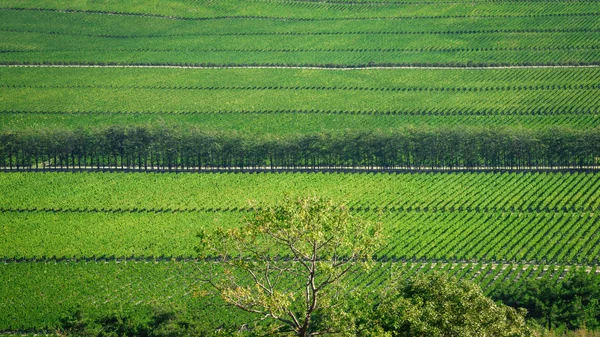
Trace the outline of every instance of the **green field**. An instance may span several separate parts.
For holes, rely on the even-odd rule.
[[[581,129],[593,128],[599,126],[600,71],[596,68],[538,69],[448,70],[365,70],[345,71],[278,69],[135,69],[57,68],[0,68],[0,123],[5,130],[75,129],[116,125],[162,125],[182,127],[193,125],[212,130],[267,134],[311,133],[325,131],[394,129],[409,126],[443,126],[462,125],[486,127],[501,126],[522,126],[535,129],[558,125]]]
[[[84,2],[41,4],[35,1],[6,1],[0,11],[4,40],[0,63],[132,64],[293,65],[339,65],[350,66],[374,64],[538,64],[597,63],[600,55],[598,10],[596,1],[571,3],[559,1],[548,6],[524,2],[488,3],[475,7],[466,3],[406,3],[382,2],[378,4],[259,1],[233,1],[205,2],[198,6],[191,2],[178,3],[174,1],[142,7],[140,2],[129,1],[117,8],[108,4],[88,4]]]
[[[470,1],[372,0],[131,0],[75,1],[4,0],[0,5],[0,167],[0,191],[0,332],[55,332],[61,316],[76,308],[99,315],[115,309],[144,310],[157,305],[191,313],[210,330],[251,319],[213,297],[203,297],[199,280],[207,268],[194,250],[199,230],[238,226],[258,208],[274,205],[286,196],[317,195],[347,204],[354,216],[382,222],[387,241],[375,255],[373,271],[352,276],[351,286],[376,291],[389,279],[405,279],[418,272],[443,271],[478,283],[487,294],[503,284],[519,284],[534,278],[557,281],[580,269],[600,275],[600,1],[493,0]],[[174,173],[179,168],[197,169],[203,166],[223,170],[240,167],[278,171],[269,173]],[[380,167],[403,167],[404,173],[378,173]],[[18,172],[48,168],[82,172]],[[342,173],[349,166],[365,173]],[[297,165],[306,173],[285,171]],[[151,172],[121,173],[132,168]],[[326,173],[316,171],[321,162]],[[170,172],[155,172],[157,166]]]

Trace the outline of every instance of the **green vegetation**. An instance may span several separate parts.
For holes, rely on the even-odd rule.
[[[195,313],[197,319],[210,329],[223,325],[228,326],[239,325],[252,319],[239,310],[223,306],[222,302],[214,298],[194,296],[194,291],[198,291],[197,282],[203,275],[196,262],[157,261],[123,261],[113,260],[81,261],[10,263],[0,265],[0,294],[4,300],[0,304],[3,314],[0,318],[0,330],[19,330],[30,329],[55,331],[61,318],[78,308],[83,312],[99,315],[112,313],[115,309],[134,309],[143,306],[159,306],[168,304],[179,312]],[[551,282],[574,273],[573,267],[552,265],[422,262],[388,263],[375,264],[370,273],[353,278],[351,283],[358,288],[377,289],[393,276],[403,279],[407,279],[419,273],[443,272],[461,279],[471,280],[480,284],[487,294],[504,283],[522,285],[529,278],[541,277]]]
[[[0,62],[11,64],[33,63],[64,64],[184,64],[207,65],[305,65],[328,66],[407,65],[567,64],[596,64],[600,59],[600,42],[598,38],[598,11],[595,2],[558,2],[542,8],[537,3],[489,2],[475,10],[468,3],[426,3],[418,6],[410,3],[382,3],[378,4],[252,1],[234,1],[204,2],[200,7],[191,2],[170,2],[142,6],[141,2],[90,4],[83,2],[41,4],[37,1],[6,1],[0,11],[0,30],[4,38]]]
[[[223,323],[246,319],[244,315],[224,307],[221,302],[210,299],[201,300],[193,295],[198,270],[196,264],[192,263],[139,261],[114,261],[97,263],[91,262],[10,263],[0,265],[0,293],[3,299],[0,304],[3,314],[0,318],[0,330],[24,330],[31,329],[55,332],[61,318],[78,309],[87,315],[107,314],[117,310],[138,310],[143,306],[171,307],[179,312],[186,311],[193,314],[206,325],[213,329]]]
[[[461,126],[473,128],[492,128],[512,126],[530,129],[538,129],[563,126],[575,129],[590,129],[600,127],[600,118],[594,113],[558,113],[538,114],[534,112],[528,115],[514,114],[493,115],[473,113],[440,115],[436,114],[414,114],[361,111],[333,111],[328,113],[316,111],[226,112],[206,113],[186,113],[136,112],[132,113],[106,112],[71,113],[55,112],[17,112],[5,111],[0,113],[0,122],[5,129],[22,133],[38,132],[40,130],[60,130],[70,131],[88,129],[92,126],[99,129],[106,129],[114,125],[125,125],[150,129],[155,125],[162,125],[175,130],[184,130],[191,125],[200,125],[217,133],[264,134],[286,136],[292,134],[315,134],[323,132],[334,134],[339,133],[343,130],[392,130],[407,127],[425,127],[438,126],[454,127]]]
[[[577,273],[572,273],[558,282],[554,282],[547,278],[531,278],[519,285],[506,284],[498,288],[492,293],[492,297],[514,307],[521,307],[527,309],[529,317],[535,318],[541,326],[545,326],[549,329],[559,328],[572,330],[585,328],[596,329],[600,328],[600,306],[598,302],[600,297],[600,278],[596,275],[581,271]]]
[[[248,324],[255,318],[228,307],[216,296],[205,296],[208,289],[201,281],[224,265],[196,258],[197,232],[237,228],[244,217],[259,213],[285,199],[313,195],[347,204],[350,215],[381,223],[387,239],[374,253],[371,271],[352,274],[347,283],[352,295],[374,299],[391,280],[398,281],[392,297],[382,306],[344,302],[346,312],[356,313],[356,328],[370,320],[369,333],[394,335],[394,326],[430,336],[456,328],[472,336],[467,327],[447,326],[431,319],[431,309],[439,304],[420,292],[407,295],[422,279],[417,275],[437,272],[473,282],[511,305],[530,308],[530,317],[545,326],[558,329],[597,328],[598,282],[600,247],[600,180],[596,171],[600,162],[600,27],[598,1],[477,0],[473,1],[371,0],[171,0],[73,1],[3,0],[0,8],[0,169],[0,188],[0,333],[66,333],[91,336],[184,334],[188,325],[195,336]],[[443,288],[453,296],[483,300],[476,288],[466,285]],[[347,170],[396,169],[398,173],[340,173]],[[216,173],[239,167],[273,173]],[[17,172],[48,169],[97,172]],[[290,255],[278,254],[273,260],[289,263]],[[311,173],[283,173],[285,166]],[[215,169],[215,173],[200,173],[199,167]],[[128,169],[150,172],[123,173]]]
[[[469,282],[460,281],[439,272],[428,276],[420,275],[406,282],[394,285],[380,298],[373,315],[371,324],[380,327],[379,332],[387,332],[386,336],[432,336],[439,337],[448,336],[467,337],[476,335],[481,336],[515,337],[532,335],[532,331],[526,324],[524,317],[514,309],[494,302],[490,299],[485,297],[478,286]]]
[[[0,196],[0,207],[5,210],[86,211],[137,210],[149,212],[158,211],[171,212],[191,210],[218,211],[232,211],[250,208],[249,201],[253,200],[262,205],[272,205],[287,194],[295,197],[314,194],[340,202],[344,201],[355,210],[438,211],[511,212],[528,211],[535,212],[548,211],[552,212],[569,211],[596,212],[600,207],[598,188],[600,181],[597,173],[471,173],[359,174],[340,174],[334,173],[312,174],[291,173],[271,174],[207,174],[185,173],[176,174],[144,173],[140,174],[120,173],[0,173],[0,182],[3,192]]]
[[[423,259],[501,261],[525,261],[561,263],[597,264],[600,251],[598,241],[598,213],[578,212],[489,212],[481,213],[473,211],[405,212],[388,211],[380,214],[388,240],[376,254],[380,260],[395,259]],[[158,211],[64,211],[46,212],[14,211],[0,213],[0,223],[6,234],[0,241],[2,248],[0,258],[8,260],[70,258],[74,257],[93,258],[190,258],[194,256],[194,236],[200,229],[230,228],[239,223],[245,213],[222,211],[218,212]],[[356,214],[374,220],[379,212],[369,211]]]
[[[588,130],[576,130],[558,127],[532,131],[518,128],[413,128],[399,129],[388,132],[346,132],[339,135],[326,133],[262,137],[229,133],[215,133],[200,129],[183,130],[164,128],[130,128],[112,127],[104,130],[69,132],[65,131],[0,133],[0,167],[7,169],[32,168],[42,170],[49,168],[78,168],[104,170],[111,168],[147,170],[194,170],[222,168],[273,170],[286,169],[393,169],[480,168],[508,169],[537,168],[545,169],[555,167],[589,169],[598,168],[600,153],[600,128]]]
[[[65,131],[96,134],[117,125],[141,127],[149,130],[166,129],[174,133],[197,128],[207,132],[232,136],[291,137],[297,135],[342,134],[347,130],[363,132],[395,132],[408,128],[452,128],[482,131],[499,126],[527,130],[546,130],[551,127],[591,130],[598,127],[598,80],[600,72],[596,69],[526,69],[468,70],[377,70],[339,71],[276,69],[42,69],[2,68],[0,74],[3,78],[0,92],[5,99],[0,100],[0,122],[3,132],[17,132],[28,138],[49,134],[61,138]],[[66,141],[60,141],[57,145],[72,146]],[[42,139],[36,144],[50,144]]]
[[[60,335],[84,337],[110,337],[115,336],[138,337],[160,337],[207,336],[207,330],[197,325],[197,320],[191,314],[184,314],[180,311],[174,310],[168,310],[160,307],[145,306],[127,310],[120,309],[104,315],[96,315],[76,309],[60,319],[60,327],[57,329]]]
[[[203,230],[198,234],[199,240],[197,251],[201,258],[212,258],[220,264],[206,263],[207,274],[204,280],[214,291],[210,296],[218,296],[230,305],[234,306],[272,324],[269,334],[288,333],[301,337],[327,334],[356,333],[352,327],[355,317],[346,313],[344,307],[351,289],[349,281],[370,266],[373,254],[384,241],[381,225],[351,215],[347,206],[315,196],[293,199],[287,198],[276,205],[258,211],[245,220],[245,225],[227,229],[220,228]],[[291,257],[289,262],[274,258],[280,254]]]
[[[137,123],[181,124],[180,118],[191,118],[190,122],[209,122],[223,114],[242,118],[229,128],[221,123],[220,128],[237,130],[244,129],[243,121],[256,125],[245,113],[273,115],[263,120],[265,129],[259,133],[290,134],[291,125],[279,122],[278,127],[269,125],[286,112],[296,116],[296,126],[314,128],[319,119],[306,118],[302,112],[311,116],[333,113],[343,120],[360,115],[395,115],[384,117],[384,121],[396,120],[386,127],[372,117],[369,124],[352,128],[371,130],[411,124],[415,118],[430,118],[430,125],[448,125],[447,118],[485,119],[484,123],[497,124],[496,118],[507,119],[504,125],[514,120],[515,115],[527,118],[546,118],[547,122],[539,126],[558,124],[579,125],[586,122],[596,126],[600,70],[596,69],[507,69],[485,70],[426,70],[420,69],[340,71],[280,69],[159,69],[31,68],[4,68],[0,70],[3,80],[0,91],[6,99],[0,101],[4,130],[19,129],[43,130],[42,126],[58,126],[62,128],[90,128],[98,113],[115,121],[127,120]],[[42,121],[30,124],[29,112],[41,117]],[[100,121],[101,125],[109,125],[109,121]],[[71,126],[75,116],[79,121]],[[341,130],[330,125],[329,130]]]
[[[200,230],[236,226],[251,207],[246,201],[253,199],[264,205],[272,205],[289,193],[293,197],[316,193],[340,201],[346,200],[357,215],[376,221],[380,220],[389,239],[376,254],[377,261],[370,273],[357,275],[350,281],[353,287],[375,290],[393,275],[405,279],[418,272],[439,271],[477,282],[488,294],[504,283],[523,282],[530,278],[544,277],[553,282],[576,269],[575,264],[597,268],[598,245],[597,174],[573,173],[348,174],[245,174],[5,173],[0,175],[2,188],[0,223],[3,233],[0,272],[3,278],[0,294],[6,300],[0,310],[9,314],[0,321],[0,330],[54,329],[68,309],[79,307],[82,313],[110,314],[115,308],[135,308],[136,303],[151,306],[169,302],[179,311],[199,313],[197,319],[208,327],[241,324],[244,318],[211,297],[194,298],[198,280],[203,278],[203,268],[194,259],[195,234]]]

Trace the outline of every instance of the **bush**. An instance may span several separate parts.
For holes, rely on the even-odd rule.
[[[467,281],[460,281],[439,272],[427,275],[419,275],[406,282],[401,282],[390,287],[382,295],[373,313],[372,327],[368,331],[378,331],[393,336],[432,336],[458,337],[483,336],[505,337],[532,336],[532,330],[527,327],[523,313],[507,306],[497,304],[483,294],[479,286]]]
[[[61,318],[59,331],[61,335],[70,336],[93,337],[161,337],[194,336],[207,336],[207,332],[202,329],[194,323],[194,319],[174,310],[167,310],[163,308],[141,307],[135,310],[116,310],[96,316],[78,309],[71,310],[68,314]]]

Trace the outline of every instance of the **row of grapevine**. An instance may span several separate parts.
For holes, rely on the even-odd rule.
[[[111,88],[124,88],[133,87],[156,88],[233,87],[331,87],[414,87],[441,88],[458,87],[528,87],[532,86],[571,87],[597,85],[600,80],[600,68],[488,69],[484,71],[475,70],[443,69],[432,70],[424,69],[375,69],[361,70],[358,77],[356,72],[285,69],[146,69],[126,68],[122,69],[84,68],[67,69],[43,68],[10,68],[0,68],[3,79],[2,85],[8,87],[40,86],[45,88],[70,86],[82,89],[86,87]]]
[[[600,180],[597,173],[486,173],[482,172],[462,173],[365,174],[307,173],[252,174],[248,173],[199,174],[127,173],[13,173],[0,173],[0,209],[5,211],[76,212],[170,212],[207,211],[216,212],[247,211],[255,207],[276,204],[284,195],[301,196],[315,194],[345,202],[355,211],[433,213],[464,211],[477,213],[498,212],[550,213],[555,212],[596,212],[600,207]]]
[[[288,68],[303,67],[308,68],[343,69],[349,68],[360,69],[374,67],[392,68],[399,67],[418,68],[422,67],[451,68],[463,68],[463,69],[513,66],[522,67],[576,67],[583,66],[592,67],[600,65],[600,51],[596,48],[581,48],[577,50],[561,50],[547,51],[541,50],[517,52],[513,51],[440,53],[436,52],[414,53],[359,52],[255,52],[251,53],[235,51],[201,52],[172,50],[164,52],[141,52],[117,50],[108,46],[102,50],[102,54],[94,52],[92,57],[89,51],[38,52],[6,50],[0,54],[0,66],[65,66],[84,67],[121,66],[202,68]],[[305,41],[306,44],[324,43],[320,41]],[[246,46],[255,42],[245,41]],[[258,43],[266,43],[267,37]],[[436,41],[430,44],[445,43]],[[562,40],[569,37],[559,37]],[[569,46],[564,49],[574,49]],[[538,47],[542,49],[549,47]]]
[[[203,1],[166,1],[151,7],[141,7],[130,4],[94,3],[74,3],[60,4],[46,3],[42,6],[38,3],[25,3],[15,0],[5,2],[5,9],[23,11],[40,11],[88,14],[135,17],[153,19],[168,18],[172,20],[191,21],[201,21],[211,19],[245,19],[252,18],[288,20],[309,20],[313,19],[340,20],[359,18],[377,19],[386,18],[407,18],[421,17],[436,19],[448,16],[465,17],[506,16],[529,17],[542,14],[553,15],[567,13],[576,13],[587,10],[594,12],[596,1],[590,1],[505,1],[475,1],[478,5],[474,12],[472,2],[440,1],[317,1],[281,1],[275,0],[221,1],[217,2]],[[203,7],[210,10],[197,10]]]
[[[492,212],[488,213],[466,212],[387,212],[380,215],[376,212],[361,212],[357,215],[382,221],[387,235],[386,245],[375,255],[378,260],[413,260],[432,259],[443,261],[506,261],[536,263],[561,263],[600,264],[599,217],[594,213],[512,213]],[[196,234],[202,229],[239,226],[247,213],[209,212],[175,213],[117,213],[81,212],[75,213],[31,212],[15,213],[0,213],[0,224],[7,233],[1,241],[0,258],[10,261],[67,259],[128,258],[134,257],[192,259],[197,255],[193,248],[197,245]]]

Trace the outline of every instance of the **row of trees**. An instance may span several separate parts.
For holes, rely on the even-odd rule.
[[[250,169],[257,168],[333,168],[348,167],[413,168],[451,168],[462,167],[517,168],[565,166],[574,167],[600,167],[600,128],[581,130],[559,127],[536,130],[521,128],[457,127],[403,128],[390,131],[349,131],[337,133],[320,133],[258,136],[233,132],[213,132],[200,129],[183,129],[160,127],[124,127],[115,126],[103,129],[55,130],[0,133],[0,167],[14,169],[66,167],[71,168],[93,167],[136,168],[151,170],[158,167],[171,170],[200,167],[221,168],[237,167]]]

